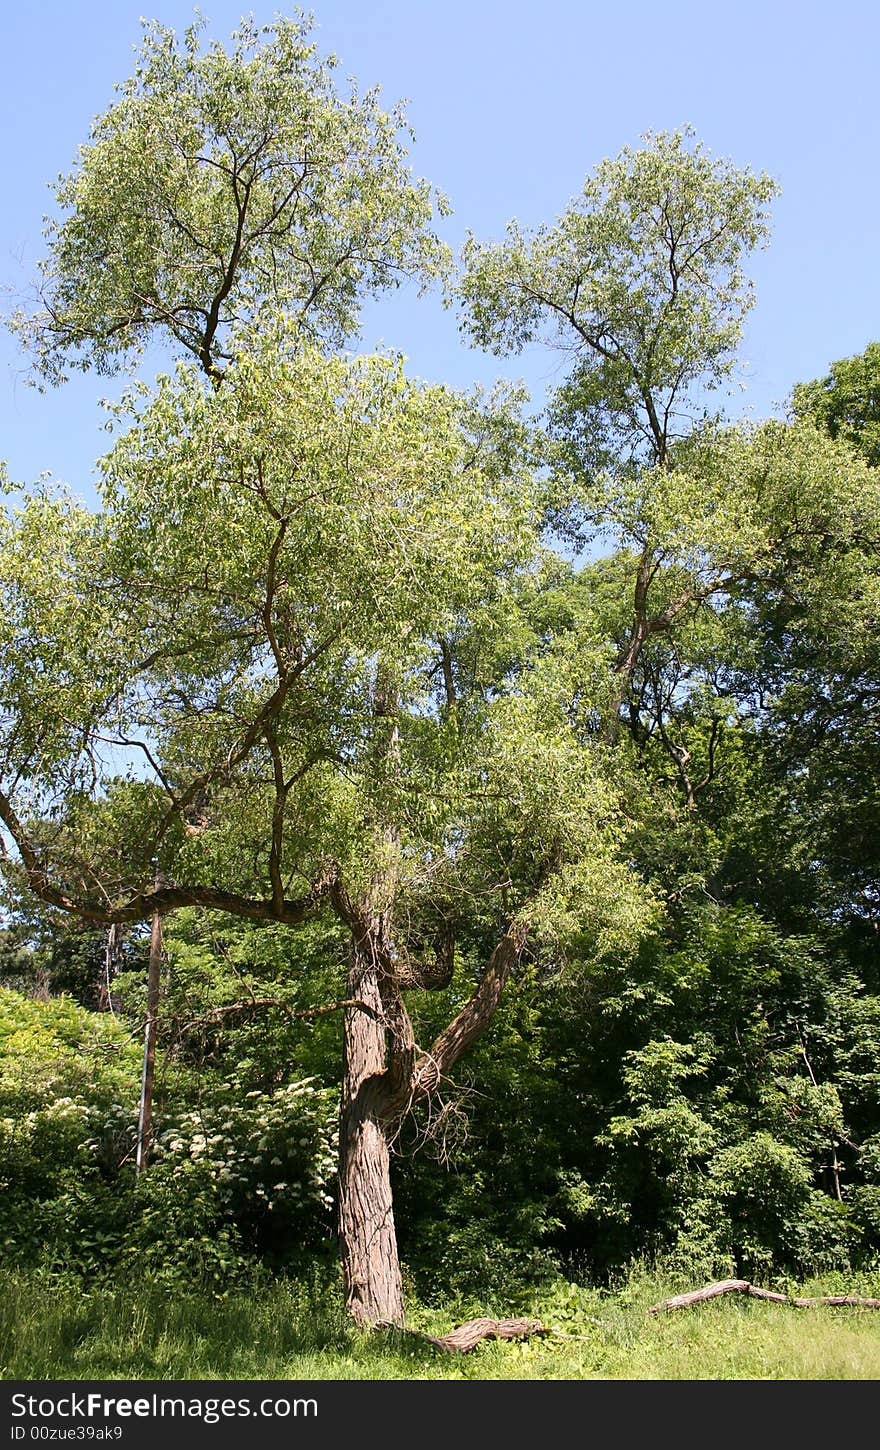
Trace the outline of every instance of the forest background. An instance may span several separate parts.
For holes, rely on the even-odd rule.
[[[639,1256],[659,1256],[690,1276],[737,1271],[750,1277],[868,1268],[876,1260],[880,1224],[876,972],[877,644],[877,351],[866,332],[872,285],[857,269],[864,231],[836,243],[847,251],[838,293],[817,288],[840,336],[814,367],[820,305],[788,309],[788,327],[771,329],[799,359],[742,370],[739,314],[747,309],[739,265],[767,287],[761,241],[775,185],[747,168],[773,165],[753,152],[722,164],[707,134],[616,135],[632,146],[558,229],[532,242],[533,227],[558,216],[603,151],[531,218],[513,199],[482,233],[497,240],[517,209],[524,230],[504,250],[471,245],[451,306],[416,344],[390,334],[428,301],[369,304],[362,333],[381,315],[383,335],[433,381],[457,317],[473,339],[536,370],[552,409],[536,432],[512,396],[470,401],[412,385],[392,361],[351,365],[339,344],[352,336],[347,293],[303,336],[252,330],[243,350],[214,357],[177,327],[208,381],[161,385],[103,475],[106,523],[129,648],[168,629],[132,604],[138,579],[198,592],[193,559],[236,601],[256,566],[239,548],[228,496],[196,493],[202,461],[235,456],[271,396],[269,448],[283,440],[279,478],[319,440],[335,456],[348,437],[335,505],[354,518],[366,506],[356,470],[398,470],[379,512],[327,582],[327,521],[297,537],[297,563],[315,559],[302,607],[377,600],[317,690],[339,713],[288,738],[266,714],[252,656],[239,675],[255,728],[224,740],[198,734],[213,711],[192,689],[172,720],[167,672],[156,738],[165,742],[158,778],[184,834],[171,837],[156,896],[144,854],[156,802],[143,794],[142,772],[110,785],[112,753],[88,783],[69,731],[106,743],[106,667],[119,668],[117,623],[89,602],[78,638],[78,578],[96,567],[81,516],[43,490],[7,536],[6,765],[14,777],[3,818],[21,859],[8,869],[10,916],[4,944],[4,1240],[10,1259],[44,1272],[116,1273],[137,1263],[154,1277],[223,1291],[255,1267],[303,1274],[333,1238],[341,1020],[346,1022],[342,1181],[391,1153],[398,1234],[412,1287],[423,1300],[516,1298],[526,1284],[606,1279]],[[132,1161],[148,941],[136,921],[167,915],[154,1155],[136,1187]],[[56,250],[55,309],[29,336],[51,382],[59,357],[96,336],[92,361],[114,358],[84,280],[101,270]],[[259,471],[269,453],[245,459],[268,518],[259,612],[285,701],[301,671],[275,593],[289,505]],[[679,303],[674,246],[633,309],[631,267],[654,254],[636,225],[662,197],[685,205],[706,266]],[[343,1207],[345,1291],[355,1318],[403,1318],[388,1244],[365,1272]],[[76,409],[117,382],[76,377],[48,394],[13,393],[8,452],[15,480],[51,463],[24,468],[38,409]],[[787,421],[719,430],[707,386],[746,376],[755,416]],[[351,1129],[353,1062],[378,1051],[391,1096]],[[404,270],[435,276],[443,269],[424,214],[411,198]],[[417,526],[394,562],[400,511],[424,523],[420,469],[435,473],[428,532]],[[212,908],[254,896],[262,874],[271,910],[218,917]],[[576,270],[583,248],[609,249],[591,297]],[[532,341],[568,308],[561,353],[540,352]],[[99,933],[61,924],[70,914],[121,926],[108,963],[106,926]],[[141,376],[149,377],[168,307],[141,320],[151,330]],[[308,889],[302,914],[281,877],[281,848]],[[290,791],[318,762],[326,772],[286,819]],[[630,228],[610,231],[608,199],[625,199]],[[193,668],[228,687],[229,657]],[[359,995],[378,1014],[319,1010]],[[714,206],[733,250],[712,252]],[[413,1012],[413,1035],[401,990],[429,987]],[[207,862],[215,900],[192,884]],[[420,447],[411,478],[398,459]]]

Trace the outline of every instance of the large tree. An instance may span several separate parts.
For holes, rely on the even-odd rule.
[[[572,358],[568,375],[551,398],[551,416],[572,454],[588,472],[648,461],[665,467],[676,439],[691,434],[695,418],[706,411],[706,392],[724,384],[733,371],[743,318],[752,303],[752,285],[743,268],[744,258],[767,236],[767,206],[777,189],[771,179],[710,156],[689,130],[647,136],[641,150],[627,149],[599,166],[555,222],[527,233],[514,220],[501,243],[482,243],[471,237],[465,249],[461,294],[464,328],[473,340],[502,356],[541,340]]]
[[[356,331],[360,300],[410,274],[425,281],[443,269],[446,253],[433,232],[431,192],[405,166],[403,115],[382,111],[376,92],[339,94],[302,21],[279,20],[271,27],[240,26],[228,52],[215,43],[203,49],[198,23],[178,39],[161,25],[148,26],[136,69],[56,190],[61,216],[50,222],[39,302],[14,319],[44,377],[57,383],[71,365],[109,371],[159,338],[198,366],[175,385],[166,380],[106,470],[106,509],[97,518],[44,491],[5,524],[4,694],[6,727],[2,819],[19,858],[10,871],[46,904],[93,921],[130,921],[185,901],[296,925],[331,899],[357,935],[362,890],[345,884],[333,821],[345,817],[360,750],[375,729],[395,731],[398,693],[430,599],[455,612],[441,580],[453,559],[468,573],[444,512],[453,480],[480,451],[450,398],[410,391],[392,362],[332,363],[327,354]],[[387,1154],[366,1126],[343,1134],[341,1227],[352,1309],[364,1318],[400,1318],[402,1306],[387,1185]],[[382,1059],[386,1020],[353,969],[347,1113],[368,1118],[359,1084]],[[395,754],[387,743],[366,751],[377,771]],[[308,859],[288,843],[293,821]],[[205,382],[224,400],[212,411]],[[369,841],[359,866],[369,877]]]
[[[561,482],[558,519],[582,543],[605,537],[634,551],[626,585],[632,611],[615,656],[612,734],[645,643],[723,588],[738,566],[739,544],[732,539],[743,516],[732,489],[716,478],[712,508],[702,506],[705,482],[692,468],[675,469],[675,451],[717,420],[707,400],[734,372],[744,317],[753,301],[743,259],[767,234],[767,207],[776,189],[771,179],[710,156],[689,130],[646,137],[647,146],[602,163],[554,224],[528,233],[511,221],[503,243],[468,242],[459,291],[464,329],[474,341],[505,355],[541,340],[571,357],[568,374],[550,397],[549,417]]]
[[[3,542],[3,746],[0,814],[15,852],[5,863],[10,887],[90,922],[131,921],[191,904],[296,928],[323,911],[334,912],[349,931],[338,1221],[348,1303],[359,1321],[402,1320],[403,1306],[390,1192],[389,1152],[403,1115],[420,1099],[440,1092],[454,1064],[490,1023],[505,983],[531,933],[556,931],[560,912],[578,904],[598,921],[630,923],[643,912],[630,871],[614,862],[614,803],[597,762],[567,712],[567,681],[541,669],[486,685],[468,678],[455,641],[467,622],[489,632],[510,591],[526,586],[539,564],[535,487],[519,462],[520,426],[499,404],[488,412],[441,389],[414,387],[391,359],[331,360],[295,339],[285,350],[277,328],[231,364],[219,390],[190,368],[161,381],[103,464],[103,510],[94,515],[44,491],[6,517]],[[428,1047],[416,1043],[403,993],[451,984],[457,934],[477,921],[490,945],[477,980],[452,988],[449,1023]]]
[[[296,929],[329,912],[348,932],[339,1177],[339,1229],[348,1305],[360,1322],[403,1320],[388,1158],[406,1112],[439,1093],[458,1060],[486,1030],[527,943],[587,931],[632,944],[652,907],[631,853],[619,852],[632,793],[617,741],[622,707],[634,738],[647,729],[647,669],[658,665],[655,647],[754,582],[780,589],[776,553],[785,542],[807,594],[826,538],[847,570],[860,551],[850,528],[859,481],[848,454],[810,429],[685,436],[682,410],[728,373],[748,296],[741,255],[763,235],[770,182],[709,160],[683,136],[661,138],[602,167],[556,230],[494,251],[471,247],[466,292],[476,338],[502,348],[526,342],[546,320],[566,330],[576,365],[554,408],[562,462],[548,485],[512,401],[481,402],[408,382],[396,358],[341,355],[364,295],[410,272],[425,280],[444,268],[425,186],[405,170],[398,118],[381,113],[374,96],[339,98],[300,25],[282,20],[261,35],[244,26],[231,53],[151,27],[136,71],[58,192],[65,213],[50,229],[42,305],[18,322],[50,381],[72,364],[109,369],[160,336],[183,358],[175,376],[135,388],[117,410],[118,441],[102,464],[101,509],[92,513],[43,485],[2,519],[0,811],[8,850],[3,872],[14,899],[95,923],[131,922],[186,904]],[[576,649],[555,630],[524,627],[524,606],[553,572],[539,538],[560,493],[575,496],[578,528],[612,528],[622,548],[589,596]],[[428,1046],[417,1043],[405,993],[418,989],[448,992],[447,1020]],[[618,629],[602,602],[624,582],[628,603]],[[456,944],[465,938],[480,968],[463,976]],[[839,465],[837,494],[826,497],[821,481]],[[688,763],[672,741],[684,789]]]

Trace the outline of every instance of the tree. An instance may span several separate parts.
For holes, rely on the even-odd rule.
[[[768,790],[780,799],[776,828],[788,854],[810,864],[799,910],[837,927],[848,926],[850,953],[871,961],[878,909],[876,852],[879,763],[876,747],[880,685],[876,624],[880,594],[876,565],[878,538],[877,489],[880,347],[872,343],[862,355],[832,364],[828,377],[794,388],[791,411],[802,426],[815,426],[820,437],[834,439],[843,459],[848,449],[866,463],[855,496],[839,512],[851,518],[858,553],[853,549],[847,569],[825,540],[815,565],[820,587],[811,605],[780,589],[755,591],[752,670],[770,703],[770,724],[762,757]],[[841,595],[838,587],[845,577],[850,581]]]
[[[743,317],[752,303],[751,286],[742,269],[742,257],[767,235],[767,205],[777,189],[769,178],[711,158],[688,130],[646,136],[643,150],[624,149],[617,158],[602,163],[553,226],[542,226],[531,236],[511,221],[504,243],[483,245],[471,237],[464,253],[465,272],[460,286],[464,330],[478,343],[503,356],[540,338],[573,357],[571,372],[552,399],[551,414],[570,449],[588,473],[602,465],[617,470],[629,460],[667,465],[674,438],[690,432],[705,391],[719,386],[732,372]]]
[[[465,291],[475,336],[500,348],[525,342],[545,319],[569,327],[579,356],[554,410],[560,464],[548,486],[513,397],[473,398],[409,383],[397,358],[345,355],[362,296],[410,271],[425,281],[444,267],[425,188],[405,171],[397,124],[368,99],[338,99],[301,26],[281,20],[263,36],[244,26],[231,53],[151,27],[136,72],[58,193],[68,215],[50,229],[43,308],[19,324],[50,381],[72,364],[110,369],[160,335],[183,357],[175,375],[135,387],[115,410],[116,444],[101,465],[101,510],[92,513],[44,484],[3,515],[0,537],[0,815],[9,847],[2,871],[14,904],[99,924],[135,922],[187,906],[296,930],[334,918],[349,940],[343,1012],[338,1228],[349,1309],[361,1323],[402,1322],[404,1312],[389,1173],[390,1151],[411,1107],[437,1098],[458,1061],[487,1030],[526,948],[558,955],[571,938],[630,952],[656,909],[625,813],[639,793],[618,735],[622,709],[644,761],[658,735],[692,807],[681,677],[658,647],[707,621],[705,651],[766,590],[828,618],[844,599],[860,619],[859,573],[877,518],[863,465],[811,427],[681,431],[684,406],[728,374],[748,293],[740,256],[763,235],[770,182],[710,161],[683,136],[664,137],[603,167],[555,232],[493,252],[471,245]],[[614,530],[619,553],[566,592],[586,633],[553,624],[561,567],[540,544],[548,508],[571,495],[573,462],[580,528]],[[407,992],[448,993],[427,1047],[421,1046]],[[834,556],[835,590],[822,595],[816,569]]]
[[[880,466],[880,343],[870,343],[862,354],[833,363],[827,376],[819,380],[798,385],[792,394],[792,410],[796,416],[813,420],[816,425],[832,437],[848,441],[861,451],[871,465]]]
[[[51,907],[94,921],[130,921],[189,902],[295,926],[330,904],[352,931],[340,1185],[340,1231],[349,1301],[357,1318],[399,1320],[403,1311],[387,1174],[394,1118],[417,1090],[428,1092],[483,1027],[528,928],[512,905],[484,981],[429,1060],[416,1053],[398,981],[409,972],[391,926],[407,874],[394,861],[407,848],[430,878],[452,870],[468,831],[436,813],[430,867],[403,835],[395,803],[405,759],[399,716],[421,717],[434,687],[424,653],[504,570],[526,566],[534,545],[528,497],[514,505],[501,460],[515,458],[511,422],[483,415],[443,392],[409,388],[393,361],[327,358],[355,329],[360,298],[410,273],[426,279],[443,268],[445,252],[429,229],[430,193],[405,170],[399,116],[382,113],[375,94],[339,99],[301,24],[282,20],[261,33],[242,25],[229,56],[217,44],[199,52],[199,26],[187,30],[181,52],[171,31],[149,27],[136,70],[57,193],[68,215],[51,225],[41,308],[16,322],[52,382],[71,364],[109,370],[157,331],[196,363],[222,401],[211,401],[192,371],[166,381],[106,467],[106,511],[96,518],[43,490],[5,528],[4,688],[7,726],[0,816],[20,855],[9,875]],[[444,926],[440,981],[452,965],[451,931]],[[154,887],[154,856],[170,885]]]
[[[549,647],[566,658],[594,698],[603,660],[614,680],[592,728],[606,734],[634,824],[627,849],[671,907],[667,929],[696,901],[710,915],[758,905],[784,937],[815,932],[817,956],[854,947],[841,931],[855,922],[876,929],[876,874],[871,846],[876,774],[876,631],[880,497],[871,460],[870,351],[845,378],[841,364],[827,383],[796,391],[793,421],[730,429],[705,412],[705,393],[729,375],[748,295],[740,259],[764,233],[771,183],[710,159],[682,133],[602,165],[556,224],[527,236],[513,223],[501,245],[469,243],[460,291],[465,332],[503,354],[541,338],[573,355],[569,375],[551,398],[549,413],[561,494],[557,520],[579,542],[612,541],[611,557],[585,563],[556,595]],[[620,1127],[638,1134],[675,1104],[670,1077],[660,1097]],[[660,1036],[631,1050],[634,1066],[674,1058],[680,1045]],[[839,1198],[840,1124],[821,1139]],[[699,1060],[699,1024],[682,1060]],[[694,935],[682,956],[685,971],[694,968]],[[799,1051],[789,1032],[784,1053]]]
[[[103,464],[104,509],[96,517],[39,493],[6,526],[3,555],[6,608],[3,688],[5,731],[0,815],[19,852],[6,877],[53,907],[91,921],[129,921],[192,904],[295,927],[330,909],[350,933],[340,1163],[340,1238],[350,1309],[360,1321],[401,1320],[403,1308],[390,1196],[389,1151],[401,1118],[415,1100],[438,1091],[458,1059],[486,1028],[528,936],[579,900],[601,917],[639,920],[638,889],[614,858],[613,804],[597,763],[566,716],[564,680],[536,671],[486,690],[467,688],[453,642],[462,620],[492,613],[535,567],[538,502],[520,453],[517,420],[498,406],[488,412],[443,390],[414,387],[393,359],[330,359],[300,343],[283,350],[277,328],[231,364],[219,391],[188,367],[160,384]],[[477,915],[491,944],[477,981],[452,993],[451,1019],[427,1050],[417,1046],[403,994],[414,987],[442,988],[451,982],[456,934]],[[167,885],[153,887],[154,859]]]
[[[411,275],[426,281],[444,268],[446,252],[430,229],[433,207],[429,186],[412,178],[405,161],[403,113],[382,111],[376,90],[339,96],[333,86],[334,57],[323,61],[308,40],[308,22],[281,18],[261,29],[243,21],[228,52],[216,42],[200,50],[202,20],[187,28],[180,46],[172,29],[149,23],[135,71],[110,109],[99,117],[73,171],[55,188],[63,219],[50,221],[39,306],[15,319],[44,377],[58,382],[67,365],[109,372],[128,355],[137,355],[157,330],[217,381],[234,353],[233,334],[259,328],[266,304],[282,307],[308,338],[338,346],[356,329],[360,300]]]
[[[744,315],[751,304],[751,286],[742,269],[743,255],[767,236],[767,205],[776,190],[771,179],[711,158],[687,130],[647,137],[645,148],[602,163],[555,225],[528,236],[513,222],[503,244],[468,243],[460,292],[464,328],[475,341],[506,354],[541,338],[574,357],[569,375],[550,400],[550,417],[562,482],[559,517],[582,543],[600,533],[635,544],[630,580],[631,620],[617,651],[610,729],[614,735],[632,675],[648,636],[669,630],[676,617],[723,589],[730,565],[706,544],[706,520],[701,505],[702,479],[677,477],[672,458],[677,441],[691,439],[699,420],[710,425],[704,397],[731,376]],[[669,553],[661,536],[670,530],[680,536],[694,530],[685,546],[701,577],[666,572],[662,605],[652,610],[649,595]],[[737,505],[728,492],[710,525],[727,531],[727,513]]]

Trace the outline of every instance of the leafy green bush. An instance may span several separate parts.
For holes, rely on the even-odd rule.
[[[334,1095],[309,1081],[285,1085],[268,1094],[253,1090],[238,1102],[229,1090],[215,1101],[167,1116],[157,1136],[152,1163],[138,1188],[139,1212],[126,1253],[161,1278],[193,1277],[217,1284],[252,1255],[278,1263],[317,1247],[330,1235],[331,1188],[336,1166]]]
[[[737,1271],[759,1279],[781,1269],[800,1272],[820,1268],[835,1268],[847,1260],[852,1237],[850,1214],[846,1206],[813,1188],[809,1166],[793,1147],[779,1142],[765,1132],[757,1132],[746,1140],[724,1148],[715,1155],[708,1166],[708,1187],[704,1205],[707,1221],[714,1226],[714,1241],[730,1258]]]
[[[241,1094],[237,1081],[206,1085],[200,1106],[157,1113],[151,1166],[136,1183],[133,1162],[140,1079],[140,1050],[111,1016],[91,1013],[65,998],[43,1004],[0,989],[0,1242],[5,1260],[94,1275],[123,1268],[164,1280],[205,1283],[216,1291],[257,1256],[279,1262],[315,1247],[330,1234],[330,1189],[335,1169],[333,1094],[307,1081]]]
[[[98,1134],[108,1139],[111,1125],[131,1119],[132,1105],[136,1107],[141,1055],[123,1027],[110,1016],[92,1014],[66,998],[43,1002],[33,1001],[12,990],[0,988],[0,1239],[6,1260],[52,1261],[83,1250],[76,1240],[83,1224],[75,1202],[85,1194],[87,1214],[99,1225],[106,1205],[105,1179],[119,1173],[119,1161],[98,1160],[90,1151],[89,1143]],[[123,1156],[130,1140],[124,1137]]]

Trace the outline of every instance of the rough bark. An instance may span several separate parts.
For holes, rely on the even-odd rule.
[[[389,938],[389,910],[368,915],[353,904],[339,881],[330,891],[339,916],[352,928],[352,942],[344,1023],[344,1066],[340,1120],[339,1237],[347,1306],[357,1323],[404,1325],[404,1308],[390,1184],[390,1146],[402,1116],[414,1102],[435,1092],[445,1075],[491,1023],[509,973],[520,956],[530,928],[525,919],[514,920],[502,935],[472,996],[426,1054],[417,1049],[402,995]]]
[[[344,1055],[340,1129],[339,1187],[339,1240],[347,1307],[356,1322],[365,1325],[404,1323],[404,1303],[391,1191],[389,1097],[386,1073],[386,1038],[379,964],[368,937],[353,933],[347,995],[372,1010],[346,1007],[344,1019]]]
[[[527,1318],[504,1319],[479,1318],[466,1322],[443,1336],[435,1336],[419,1331],[408,1329],[402,1331],[419,1342],[429,1344],[448,1353],[470,1353],[485,1339],[502,1339],[507,1340],[537,1336],[550,1336],[566,1338],[580,1338],[581,1336],[566,1335],[545,1325],[541,1321]],[[397,1326],[378,1324],[376,1328],[401,1328]]]
[[[427,1336],[434,1345],[448,1352],[470,1353],[482,1340],[490,1338],[507,1340],[552,1334],[551,1330],[540,1321],[526,1318],[499,1320],[487,1318],[479,1318],[464,1323],[442,1337]]]

